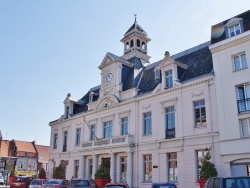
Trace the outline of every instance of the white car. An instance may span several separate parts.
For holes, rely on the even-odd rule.
[[[4,185],[4,180],[3,176],[0,176],[0,185]]]

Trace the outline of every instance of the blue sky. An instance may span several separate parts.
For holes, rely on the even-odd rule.
[[[0,0],[0,90],[1,107],[0,112],[0,129],[2,133],[3,139],[29,141],[35,140],[38,145],[50,145],[50,131],[49,122],[58,119],[63,113],[63,102],[69,92],[74,99],[80,99],[90,88],[100,84],[100,71],[98,67],[108,51],[121,57],[123,53],[123,45],[120,41],[125,33],[134,22],[134,14],[137,14],[137,21],[152,40],[148,45],[148,53],[151,57],[151,64],[163,58],[165,50],[172,55],[210,40],[210,26],[248,10],[250,6],[250,0],[163,0],[136,0],[119,1],[115,0],[37,0]]]

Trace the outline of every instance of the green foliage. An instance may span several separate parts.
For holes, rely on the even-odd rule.
[[[55,167],[53,171],[53,178],[60,179],[64,179],[65,177],[65,170],[63,166],[62,165],[58,165],[60,166]]]
[[[110,174],[108,170],[104,165],[105,164],[101,164],[95,173],[95,179],[110,179]]]
[[[45,179],[46,179],[46,172],[43,167],[39,170],[38,177],[38,178]]]
[[[208,179],[210,177],[217,177],[218,173],[216,169],[214,164],[210,161],[211,157],[211,155],[209,151],[208,151],[205,156],[204,160],[202,162],[200,174],[200,179]]]

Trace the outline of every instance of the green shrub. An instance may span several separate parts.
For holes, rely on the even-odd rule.
[[[95,179],[110,179],[110,174],[108,170],[104,165],[105,164],[101,164],[95,173]]]
[[[202,162],[200,173],[199,176],[200,174],[200,179],[208,179],[210,177],[217,177],[218,173],[216,169],[214,164],[210,161],[211,157],[211,155],[209,151],[208,150],[203,161]]]
[[[46,179],[46,172],[43,167],[39,170],[38,177],[38,178],[45,179]]]
[[[53,171],[53,178],[60,179],[64,179],[65,177],[65,170],[63,166],[62,165],[58,165],[60,166],[55,167]]]

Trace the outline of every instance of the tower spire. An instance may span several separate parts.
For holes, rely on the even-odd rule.
[[[136,23],[137,15],[138,14],[134,14],[135,20]]]

